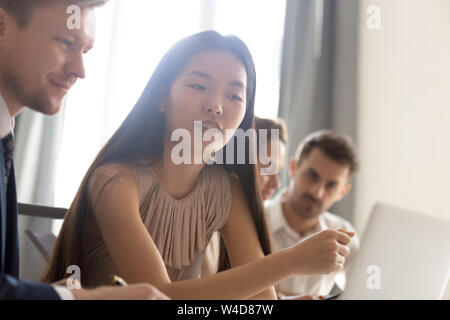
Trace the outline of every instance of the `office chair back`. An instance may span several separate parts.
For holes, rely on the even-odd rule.
[[[19,203],[18,207],[19,217],[20,256],[20,278],[28,280],[38,281],[42,275],[49,261],[56,239],[58,233],[67,209]]]

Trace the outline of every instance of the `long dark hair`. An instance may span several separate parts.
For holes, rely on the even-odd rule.
[[[205,31],[185,38],[176,43],[164,56],[156,68],[140,98],[125,120],[99,153],[87,172],[67,213],[48,268],[42,278],[44,282],[53,282],[66,277],[66,268],[70,265],[78,265],[82,270],[86,263],[86,253],[83,245],[85,237],[87,218],[93,214],[93,199],[89,199],[88,190],[88,183],[95,170],[100,166],[111,163],[120,163],[129,164],[141,159],[154,157],[163,154],[163,139],[165,127],[164,113],[158,111],[158,106],[168,95],[175,78],[193,56],[203,51],[220,49],[228,51],[241,61],[246,68],[247,76],[246,112],[244,118],[239,127],[245,131],[250,128],[254,128],[254,107],[256,76],[253,60],[247,47],[240,39],[234,36],[223,36],[213,31]],[[257,231],[264,254],[269,254],[271,250],[267,227],[264,217],[263,205],[259,190],[256,166],[248,162],[239,165],[235,158],[232,164],[221,164],[227,171],[237,175],[244,191]],[[222,242],[220,257],[219,272],[230,267],[228,256],[225,247]]]

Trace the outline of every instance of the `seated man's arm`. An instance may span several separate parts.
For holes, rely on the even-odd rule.
[[[52,286],[28,281],[20,280],[8,275],[2,274],[0,277],[0,300],[37,300],[41,299],[50,300],[58,300],[60,299],[56,291]]]

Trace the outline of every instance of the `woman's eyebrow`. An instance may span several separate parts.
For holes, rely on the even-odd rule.
[[[200,77],[206,79],[204,80],[212,81],[213,79],[213,77],[207,73],[197,70],[193,70],[195,71],[191,71],[185,74],[187,76],[192,76],[192,75]],[[246,86],[240,81],[238,80],[234,80],[229,82],[229,85],[234,87],[246,89]]]
[[[230,80],[229,85],[240,88],[244,88],[245,90],[245,86],[241,81],[235,80],[236,81],[231,81]]]
[[[205,79],[210,81],[211,79],[212,81],[212,77],[208,74],[202,71],[194,70],[195,71],[191,71],[187,73],[186,72],[186,76],[194,75]]]

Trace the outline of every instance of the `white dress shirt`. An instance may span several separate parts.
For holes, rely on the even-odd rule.
[[[14,118],[10,114],[9,110],[5,101],[3,97],[0,92],[0,139],[6,137],[9,133],[13,131],[14,125]],[[61,300],[74,300],[73,293],[68,288],[61,286],[53,286],[59,296]]]
[[[13,130],[14,126],[14,119],[10,114],[9,109],[8,109],[5,101],[4,100],[2,95],[0,93],[0,139],[4,138],[5,137]]]
[[[282,202],[283,196],[287,193],[285,188],[276,197],[271,200],[266,202],[266,210],[269,226],[271,230],[273,250],[275,252],[290,247],[307,238],[321,231],[328,229],[343,229],[349,231],[356,232],[349,222],[342,218],[329,212],[325,212],[319,215],[318,223],[314,229],[309,231],[303,236],[292,229],[288,223],[283,213],[282,206]],[[351,253],[346,259],[344,266],[344,271],[324,275],[296,276],[286,278],[277,285],[277,289],[283,293],[289,295],[328,295],[336,282],[342,290],[345,286],[345,271],[347,271],[353,257],[359,247],[359,240],[355,233],[349,246]]]

